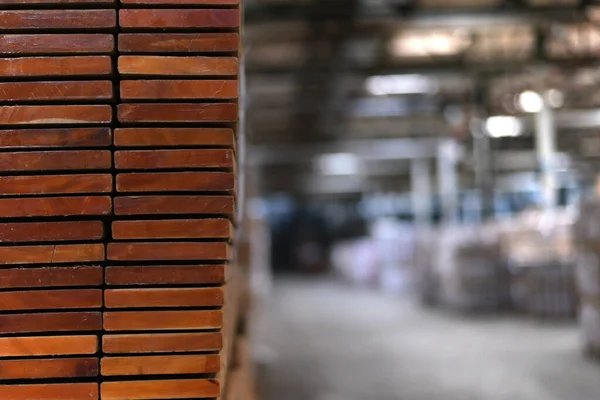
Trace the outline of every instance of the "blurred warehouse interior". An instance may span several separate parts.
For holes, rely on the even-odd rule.
[[[262,265],[255,281],[261,294],[270,291],[269,269],[307,274],[332,273],[358,286],[376,288],[383,292],[416,293],[422,302],[462,310],[495,311],[515,310],[538,320],[568,320],[574,324],[579,314],[587,354],[600,353],[600,270],[596,255],[600,250],[600,208],[594,199],[599,198],[600,144],[600,0],[246,0],[245,67],[246,194],[249,244],[255,263]],[[458,395],[456,399],[543,399],[516,390],[509,395]],[[437,400],[436,394],[421,397],[405,392],[405,397],[368,396],[372,399]],[[593,400],[572,390],[570,397],[551,397],[557,399]],[[299,399],[330,400],[338,398],[309,394]],[[368,397],[347,393],[339,398],[364,400]],[[279,394],[280,399],[296,400],[291,394]]]

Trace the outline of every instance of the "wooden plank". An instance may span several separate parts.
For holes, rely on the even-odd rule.
[[[68,76],[107,75],[111,73],[112,69],[112,62],[110,56],[65,56],[61,57],[30,57],[8,58],[0,58],[0,77],[45,77]]]
[[[131,192],[184,191],[232,191],[234,188],[234,174],[227,172],[163,172],[159,173],[122,173],[117,175],[116,180],[116,187],[118,192]],[[0,193],[2,193],[2,182],[0,179]]]
[[[0,385],[0,392],[3,400],[57,400],[61,399],[76,400],[99,400],[98,383],[56,383],[54,384],[39,384],[17,385]]]
[[[240,0],[119,0],[123,4],[157,4],[180,5],[217,5],[221,6],[230,5],[238,5]]]
[[[221,350],[223,343],[222,335],[218,332],[200,332],[196,333],[143,334],[107,335],[103,335],[103,351],[108,354],[147,353],[174,353],[208,351],[216,351]]]
[[[115,167],[118,169],[142,169],[146,170],[151,169],[210,168],[233,168],[235,156],[232,149],[201,149],[199,150],[155,150],[119,151],[115,152]],[[0,158],[0,168],[2,167]]]
[[[41,242],[45,241],[96,240],[103,238],[103,223],[100,221],[74,221],[72,222],[36,222],[0,223],[0,243],[5,242]]]
[[[111,129],[107,127],[97,127],[93,128],[60,128],[38,129],[22,129],[0,130],[0,148],[5,149],[32,148],[50,148],[54,147],[65,148],[90,147],[107,147],[111,145]]]
[[[117,128],[114,133],[114,144],[121,147],[150,146],[172,147],[173,146],[204,146],[235,147],[235,137],[232,129],[226,128]]]
[[[225,282],[225,265],[207,265],[189,266],[110,266],[106,268],[106,274],[105,278],[108,285],[170,285],[193,284],[216,284]],[[2,271],[0,269],[0,283],[2,283],[1,277]]]
[[[123,123],[146,122],[178,122],[183,123],[206,122],[235,122],[238,118],[238,108],[236,104],[232,103],[187,103],[165,104],[150,103],[148,104],[119,104],[117,107],[118,120]],[[0,108],[0,119],[2,119],[2,113]]]
[[[176,28],[236,28],[240,26],[240,12],[236,9],[121,9],[119,12],[119,23],[122,28],[134,28],[153,29]]]
[[[175,355],[173,356],[141,356],[119,357],[106,357],[101,360],[101,371],[103,376],[132,376],[178,374],[196,374],[215,373],[219,372],[220,366],[220,359],[218,355]]]
[[[42,171],[63,170],[96,169],[110,169],[112,162],[110,150],[71,150],[69,151],[46,151],[24,152],[8,152],[0,153],[0,172],[13,171]]]
[[[26,4],[29,6],[45,5],[50,4],[92,4],[96,5],[103,4],[111,4],[115,2],[115,0],[0,0],[0,5],[21,5]]]
[[[108,215],[111,210],[111,198],[107,196],[84,196],[82,197],[63,197],[41,198],[0,198],[0,212],[3,217],[40,217],[63,216],[79,216]]]
[[[27,310],[77,309],[101,308],[103,304],[103,299],[102,290],[98,289],[71,289],[69,290],[50,290],[20,291],[0,292],[0,310],[4,311]]]
[[[110,105],[19,105],[15,106],[0,106],[0,125],[42,124],[71,124],[94,123],[98,124],[111,122],[112,116],[112,110]]]
[[[118,45],[119,51],[126,53],[208,53],[237,52],[239,45],[239,35],[236,33],[165,33],[139,34],[119,34],[118,41]]]
[[[214,398],[218,396],[220,391],[220,386],[218,381],[209,379],[201,379],[185,380],[182,379],[178,380],[155,380],[141,381],[119,382],[103,382],[100,387],[101,393],[102,400],[157,400]]]
[[[175,242],[163,243],[149,242],[147,243],[139,242],[133,243],[109,243],[107,249],[107,259],[115,261],[133,261],[180,260],[182,261],[187,260],[191,261],[200,260],[226,260],[230,259],[231,253],[230,246],[224,242],[200,242],[196,243],[184,242]],[[2,255],[0,251],[0,260]]]
[[[103,328],[107,331],[150,331],[173,330],[197,330],[220,329],[223,323],[223,316],[221,311],[215,310],[196,310],[192,311],[110,311],[104,312],[104,319]]]
[[[29,333],[69,332],[90,331],[98,331],[102,329],[102,313],[98,312],[61,312],[57,313],[39,313],[17,314],[0,315],[0,334]]]
[[[185,57],[161,56],[120,56],[118,62],[118,69],[120,74],[125,75],[176,75],[211,76],[234,76],[238,75],[239,65],[237,57],[209,57],[199,56],[193,57],[189,56]]]
[[[17,247],[0,247],[0,264],[8,265],[13,264],[48,264],[77,262],[91,262],[104,261],[104,244],[92,244],[70,245],[64,245],[19,246]]]
[[[66,54],[89,53],[108,53],[114,50],[114,40],[113,35],[109,34],[6,34],[0,36],[0,54],[13,54],[17,55],[38,54]]]
[[[223,290],[220,288],[153,288],[151,289],[107,289],[104,294],[105,300],[105,304],[107,308],[143,308],[150,307],[154,308],[165,307],[215,307],[222,306],[224,302]]]
[[[120,82],[120,97],[124,100],[166,100],[177,99],[181,100],[196,99],[236,99],[238,96],[238,82],[235,80],[131,80]]]
[[[83,286],[97,286],[103,284],[103,274],[102,267],[96,266],[85,267],[80,266],[76,267],[60,267],[26,268],[0,269],[0,288],[5,289],[31,288],[38,287],[60,287]]]
[[[108,81],[62,81],[40,82],[8,82],[0,83],[0,101],[8,102],[31,101],[71,101],[112,99],[112,82]]]
[[[210,239],[216,238],[225,239],[231,239],[233,236],[233,227],[231,223],[228,219],[188,219],[184,220],[152,220],[130,221],[114,221],[112,224],[112,233],[114,239],[153,239],[157,238],[172,239],[184,239],[188,238],[201,239],[199,238]],[[2,237],[0,224],[0,242]]]
[[[98,350],[98,337],[91,335],[85,335],[71,336],[51,336],[29,337],[0,337],[0,357],[16,357],[39,356],[64,355],[82,355],[95,354]]]
[[[71,175],[26,176],[0,176],[0,196],[5,195],[33,195],[46,194],[77,193],[106,193],[112,191],[112,176],[109,174],[75,174]]]
[[[66,30],[111,28],[116,26],[116,10],[101,9],[99,10],[20,10],[0,11],[0,29],[9,30],[32,30],[57,29]]]
[[[9,360],[0,360],[0,379],[4,380],[17,379],[41,379],[64,378],[78,378],[95,377],[99,375],[98,359],[94,357],[86,358],[69,358],[47,359]]]
[[[127,197],[116,197],[114,200],[114,211],[116,215],[142,215],[165,214],[206,214],[215,215],[219,214],[228,215],[232,215],[235,210],[235,203],[232,196],[129,196]],[[0,210],[2,210],[2,201],[0,198]]]

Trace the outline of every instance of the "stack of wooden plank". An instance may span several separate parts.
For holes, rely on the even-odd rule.
[[[82,0],[0,0],[0,183],[0,398],[14,400],[149,399],[220,398],[227,364],[226,310],[228,273],[234,227],[236,176],[235,147],[238,112],[238,58],[240,17],[239,0]]]
[[[237,52],[240,15],[236,0],[122,0],[119,16],[120,25],[118,71],[120,75],[118,114],[119,127],[114,134],[116,180],[115,213],[107,255],[104,328],[101,396],[105,400],[136,399],[213,398],[221,394],[221,384],[216,378],[224,363],[218,353],[223,345],[224,305],[227,262],[231,257],[235,184],[234,125],[237,119],[238,71]]]
[[[111,131],[113,91],[111,54],[114,49],[113,32],[117,23],[116,12],[106,0],[76,0],[18,1],[2,0],[0,4],[0,103],[0,216],[0,393],[1,399],[98,399],[98,365],[99,337],[102,327],[102,264],[104,260],[105,219],[111,210]],[[78,3],[87,3],[87,9],[76,9]]]

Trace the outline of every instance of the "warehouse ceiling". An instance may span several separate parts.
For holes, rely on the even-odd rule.
[[[269,192],[285,191],[301,194],[359,193],[363,191],[401,191],[409,189],[407,159],[419,155],[432,158],[436,152],[435,140],[457,138],[468,152],[472,142],[469,128],[472,118],[508,114],[523,115],[515,104],[517,94],[529,90],[554,90],[566,126],[559,126],[559,135],[588,133],[600,127],[595,112],[600,106],[600,69],[596,60],[600,54],[600,2],[583,0],[247,0],[245,34],[247,129],[250,145],[249,162],[262,171],[262,187]],[[359,175],[329,177],[322,167],[328,155],[356,153],[355,148],[371,156]],[[493,145],[508,151],[531,150],[532,140],[520,138]],[[575,157],[582,157],[579,140],[564,140],[560,144]],[[572,126],[568,112],[586,112],[583,126]],[[467,161],[461,181],[472,186]],[[390,149],[380,158],[368,149]]]

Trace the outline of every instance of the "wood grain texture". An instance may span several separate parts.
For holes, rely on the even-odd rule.
[[[0,106],[0,125],[46,124],[70,124],[93,123],[99,124],[111,122],[112,116],[112,111],[111,106],[107,105],[19,105],[15,106]]]
[[[232,191],[235,185],[234,174],[227,172],[164,172],[160,173],[122,173],[117,175],[116,180],[117,192],[144,192],[167,191]],[[2,193],[2,182],[0,177],[0,193]]]
[[[107,249],[107,256],[109,260],[118,261],[124,261],[183,260],[226,260],[230,259],[230,248],[228,244],[223,242],[212,242],[192,243],[186,242],[152,243],[154,242],[146,243],[137,242],[135,243],[109,243]],[[0,259],[2,254],[0,251]]]
[[[100,286],[103,282],[103,272],[100,266],[80,267],[60,267],[26,268],[0,269],[0,288],[5,289],[12,289],[41,287],[62,287],[85,286]]]
[[[98,331],[102,329],[102,314],[99,312],[62,312],[58,313],[39,313],[17,314],[0,315],[0,334],[29,333],[71,332],[88,331]]]
[[[0,176],[0,195],[27,195],[50,194],[73,193],[104,193],[112,191],[112,176],[109,174],[74,174],[72,175],[25,176]]]
[[[89,53],[108,53],[114,50],[114,40],[113,35],[109,34],[6,34],[0,36],[0,54],[32,55],[39,54],[66,54]]]
[[[98,347],[98,337],[91,335],[81,335],[77,336],[52,336],[30,337],[4,337],[0,338],[0,357],[13,357],[40,356],[63,355],[85,355],[97,353]]]
[[[110,56],[65,56],[61,57],[30,57],[8,58],[0,58],[0,77],[45,77],[68,76],[107,75],[111,73],[112,69],[112,64]]]
[[[152,103],[150,104],[119,104],[117,110],[118,118],[120,122],[124,123],[147,122],[176,122],[183,123],[206,122],[235,122],[238,118],[238,108],[236,104],[232,103],[188,103],[162,104]],[[0,109],[0,120],[2,117],[2,109]]]
[[[105,279],[108,285],[150,285],[215,284],[224,283],[226,278],[224,265],[207,265],[189,266],[110,266],[106,268]],[[0,285],[2,282],[2,270],[0,270]]]
[[[114,130],[114,144],[121,147],[152,146],[170,147],[179,146],[204,146],[235,147],[235,139],[233,130],[226,128],[119,128]]]
[[[205,310],[199,311],[108,311],[104,313],[104,319],[103,328],[107,331],[150,331],[173,330],[189,330],[218,329],[222,327],[223,321],[222,311]]]
[[[61,383],[45,384],[11,385],[0,385],[0,392],[3,400],[60,400],[64,399],[73,400],[98,400],[99,392],[97,383]]]
[[[107,289],[104,294],[106,307],[111,308],[136,308],[157,307],[216,307],[224,305],[224,294],[222,288],[152,288],[150,289]]]
[[[111,145],[111,128],[99,127],[94,128],[62,128],[40,129],[20,129],[0,130],[0,148],[5,149],[34,148],[52,148],[56,147],[63,148],[92,147],[107,147]]]
[[[234,80],[129,80],[120,82],[120,97],[124,100],[178,100],[201,99],[236,99],[238,96],[238,82]]]
[[[215,398],[220,395],[220,386],[218,381],[201,379],[185,380],[160,380],[117,382],[103,382],[100,387],[102,400],[157,400],[186,399]]]
[[[0,29],[11,30],[39,30],[50,29],[73,30],[107,28],[111,28],[116,26],[116,10],[103,9],[101,10],[20,10],[0,11]]]
[[[175,355],[171,356],[141,356],[119,357],[106,357],[101,360],[101,371],[103,376],[128,376],[189,374],[193,374],[216,373],[220,371],[220,357],[217,355]]]
[[[0,243],[7,242],[39,242],[52,241],[97,240],[103,238],[103,223],[100,221],[75,221],[71,222],[28,222],[6,223],[0,223]]]
[[[76,262],[95,262],[104,260],[104,244],[65,245],[17,246],[19,247],[0,247],[0,264],[10,265],[13,264],[50,264]]]
[[[157,150],[116,151],[114,156],[115,160],[115,167],[118,169],[153,169],[206,168],[233,168],[235,156],[233,150],[229,149],[212,149],[190,150]],[[2,166],[2,161],[0,157],[0,170]]]
[[[122,4],[158,4],[181,5],[216,5],[220,6],[231,5],[238,5],[240,0],[120,0]]]
[[[235,33],[153,33],[151,34],[119,34],[118,41],[118,45],[119,51],[126,53],[208,53],[235,52],[239,49],[239,35]]]
[[[184,57],[156,56],[120,56],[118,62],[118,69],[120,74],[125,75],[176,75],[211,76],[236,76],[239,70],[238,59],[234,57],[204,57],[200,56],[194,57],[190,56]]]
[[[56,4],[111,4],[115,2],[115,0],[0,0],[0,5],[12,5],[16,4],[20,5],[22,4],[26,4],[32,7],[39,5]]]
[[[211,332],[203,333],[198,333],[140,334],[110,335],[103,335],[103,351],[108,354],[125,354],[130,353],[134,354],[149,353],[178,353],[221,350],[223,346],[223,340],[221,332]]]
[[[95,100],[108,100],[112,98],[112,83],[109,81],[54,81],[50,82],[8,82],[0,83],[0,101],[9,102],[32,101],[72,101]]]
[[[94,169],[110,169],[112,163],[110,150],[72,150],[70,151],[50,151],[20,152],[0,153],[0,172],[13,171],[42,171],[65,170]]]
[[[146,29],[153,28],[157,29],[172,28],[237,28],[240,24],[240,12],[236,9],[121,9],[119,12],[119,23],[122,28],[141,28]]]
[[[153,239],[157,238],[170,239],[210,239],[214,238],[223,239],[231,239],[233,236],[233,227],[231,223],[228,219],[188,219],[184,220],[152,220],[130,221],[116,221],[112,223],[112,234],[113,238],[118,240],[131,239]],[[0,224],[0,242],[2,237]]]
[[[114,200],[114,210],[116,215],[142,215],[165,214],[209,214],[214,215],[221,214],[231,216],[235,210],[235,203],[232,196],[129,196],[127,197],[116,197]],[[2,210],[2,201],[0,198],[0,210]]]
[[[85,196],[81,197],[63,197],[41,198],[12,198],[4,199],[0,198],[0,214],[4,217],[40,217],[63,216],[81,216],[106,215],[110,213],[111,209],[111,198],[107,196]]]
[[[66,290],[50,290],[20,291],[0,292],[0,310],[4,311],[27,310],[77,309],[101,308],[103,304],[102,290],[98,289],[74,289]]]
[[[63,378],[76,378],[95,377],[99,375],[98,358],[87,357],[87,358],[42,359],[24,360],[0,360],[0,380],[23,379],[40,379]]]

